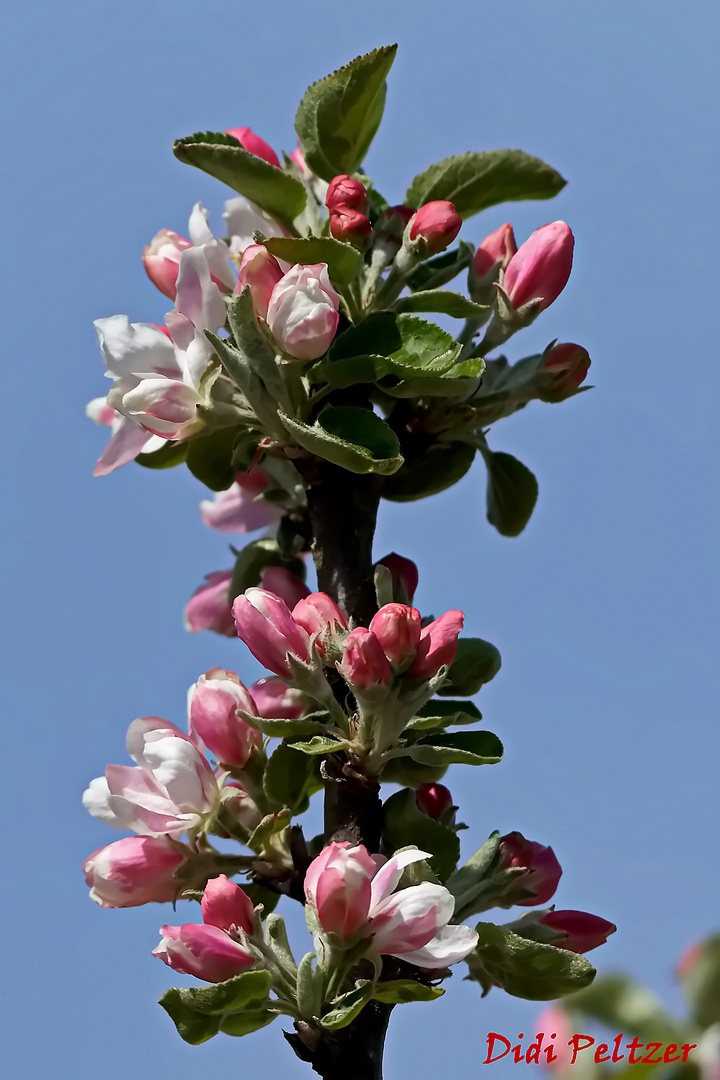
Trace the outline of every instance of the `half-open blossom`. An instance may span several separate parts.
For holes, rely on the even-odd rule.
[[[281,566],[265,566],[261,572],[261,587],[281,598],[291,610],[302,600],[310,595],[310,591],[301,578],[285,567]]]
[[[316,359],[325,353],[333,339],[338,323],[339,296],[331,284],[326,263],[307,265],[296,264],[283,277],[274,288],[268,305],[267,320],[271,332],[283,351],[294,358],[305,361]]]
[[[233,602],[233,614],[238,635],[260,663],[278,675],[289,678],[291,673],[287,660],[288,654],[306,664],[310,662],[310,639],[305,630],[295,622],[286,604],[271,592],[258,588],[249,588]]]
[[[562,869],[552,848],[526,839],[520,832],[514,831],[502,837],[499,846],[500,860],[499,869],[520,868],[527,869],[527,873],[516,879],[517,889],[531,894],[529,898],[512,900],[518,906],[533,906],[545,904],[555,893],[562,873]]]
[[[185,831],[193,831],[201,827],[205,819],[216,807],[219,797],[218,783],[208,763],[188,736],[169,721],[156,717],[143,717],[131,723],[127,735],[127,749],[136,766],[108,765],[105,776],[94,779],[84,793],[83,804],[92,815],[117,828],[131,830],[141,835],[156,836],[168,835],[176,839]]]
[[[280,168],[280,162],[278,156],[268,143],[248,127],[236,127],[238,128],[227,129],[225,133],[237,139],[243,148],[249,152],[275,166]]]
[[[414,658],[420,641],[421,631],[421,616],[418,610],[407,605],[396,603],[390,603],[382,607],[374,616],[370,623],[369,629],[379,641],[387,658],[394,664],[400,665]]]
[[[183,251],[192,246],[192,242],[173,231],[168,229],[161,229],[144,249],[142,259],[145,270],[152,283],[166,296],[171,300],[175,300],[176,292],[176,283],[179,270],[180,257]]]
[[[249,725],[237,712],[238,708],[250,714],[255,714],[255,704],[249,692],[234,672],[216,668],[208,671],[190,688],[188,701],[190,734],[193,738],[197,736],[212,754],[223,764],[243,769],[252,755],[262,744],[262,735]]]
[[[245,248],[238,269],[238,278],[237,293],[242,292],[243,288],[249,287],[256,315],[264,320],[267,316],[268,306],[274,288],[283,276],[283,271],[277,260],[263,244],[252,244]]]
[[[540,310],[547,308],[562,292],[569,278],[573,260],[574,238],[569,226],[564,221],[557,221],[538,228],[519,249],[509,262],[504,274],[503,287],[513,307],[517,309],[535,298],[541,301]]]
[[[430,817],[436,820],[442,817],[453,807],[453,796],[447,787],[439,783],[425,783],[416,789],[415,794],[417,805]]]
[[[563,910],[559,911],[547,911],[538,918],[542,925],[555,931],[562,936],[552,942],[555,947],[578,953],[585,953],[605,943],[607,938],[618,929],[614,924],[600,917],[587,912],[572,910]]]
[[[511,259],[517,251],[517,245],[511,223],[505,223],[481,241],[475,253],[473,264],[473,271],[476,278],[480,279],[486,277],[499,269],[505,269]]]
[[[450,610],[422,629],[416,657],[407,674],[414,679],[430,679],[444,666],[450,666],[456,657],[458,637],[464,623],[464,614],[457,610]]]
[[[263,470],[257,467],[248,472],[239,474],[234,483],[226,490],[215,493],[213,499],[200,501],[200,512],[203,522],[211,528],[224,532],[244,533],[251,532],[275,523],[282,514],[281,508],[275,504],[259,497],[267,489],[269,482]]]
[[[134,836],[120,839],[96,851],[85,860],[83,867],[91,898],[102,907],[117,908],[138,906],[151,902],[166,902],[175,900],[180,890],[176,874],[190,854],[189,849],[167,836]]]
[[[454,897],[442,886],[426,882],[395,892],[405,867],[430,855],[416,849],[405,849],[388,860],[381,856],[370,855],[364,845],[352,846],[346,842],[332,842],[311,864],[305,877],[305,896],[323,931],[344,944],[351,945],[366,937],[370,951],[382,955],[394,955],[425,969],[440,969],[460,961],[474,949],[478,939],[477,933],[468,927],[448,925],[454,910]]]
[[[364,185],[347,174],[342,174],[333,178],[328,187],[325,200],[325,204],[330,212],[342,207],[347,207],[364,214],[367,208],[368,200],[368,193]]]
[[[433,200],[422,206],[413,217],[410,227],[410,240],[421,243],[425,253],[431,255],[445,250],[458,234],[462,225],[462,219],[458,214],[453,203],[446,200]]]
[[[364,690],[390,683],[392,676],[392,669],[381,644],[370,629],[359,627],[351,631],[344,640],[342,658],[337,664],[338,671],[351,686]]]
[[[225,636],[236,637],[236,630],[229,593],[230,584],[233,576],[233,570],[211,572],[207,574],[204,583],[195,590],[185,608],[185,628],[193,633],[205,630],[212,630]]]
[[[301,692],[295,688],[287,685],[282,679],[270,676],[260,680],[252,685],[249,690],[255,704],[258,717],[273,719],[298,719],[308,711],[308,701]]]
[[[417,566],[413,561],[394,552],[393,551],[379,560],[379,565],[385,566],[391,573],[393,580],[393,589],[396,600],[403,603],[411,604],[419,581],[419,574]],[[405,595],[397,595],[401,590]]]

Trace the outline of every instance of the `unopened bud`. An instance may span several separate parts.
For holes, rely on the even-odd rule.
[[[328,187],[326,196],[325,204],[329,211],[344,209],[352,209],[364,214],[367,208],[368,202],[367,190],[363,184],[346,174],[342,174],[333,178]]]
[[[360,248],[364,247],[372,233],[372,227],[368,218],[359,211],[347,206],[339,206],[330,210],[330,233],[335,239],[349,243]]]
[[[264,319],[267,317],[268,307],[273,290],[283,276],[283,271],[274,256],[261,244],[251,244],[244,250],[238,270],[238,278],[237,293],[242,292],[244,287],[249,286],[256,315]]]
[[[574,237],[568,225],[561,220],[538,228],[519,249],[509,262],[503,278],[502,286],[513,307],[517,309],[533,300],[540,301],[539,310],[543,310],[553,303],[563,290],[569,278],[573,260]]]
[[[423,249],[423,254],[434,255],[446,249],[457,236],[462,225],[462,220],[458,214],[453,203],[446,200],[435,200],[427,203],[418,210],[410,225],[410,240],[420,243]]]
[[[280,162],[277,155],[267,142],[255,133],[248,127],[237,127],[239,128],[227,129],[225,133],[235,138],[245,150],[264,160],[270,164],[280,168]]]
[[[451,793],[447,787],[438,783],[426,783],[417,788],[415,794],[417,804],[430,818],[437,820],[444,816],[453,806],[453,799]]]

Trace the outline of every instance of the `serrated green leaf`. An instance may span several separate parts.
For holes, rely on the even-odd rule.
[[[497,648],[489,642],[478,638],[461,637],[458,642],[457,654],[445,680],[437,690],[438,695],[447,697],[455,694],[470,697],[477,693],[483,685],[492,680],[501,668],[501,656]]]
[[[530,519],[538,498],[538,483],[533,473],[521,462],[510,454],[483,450],[483,455],[488,471],[487,502],[487,519],[502,536],[516,537],[523,531]]]
[[[478,732],[463,732],[441,735],[431,734],[424,739],[407,747],[407,755],[421,764],[436,765],[467,764],[474,765],[492,764],[497,763],[502,759],[503,751],[502,743],[493,733],[485,731]]]
[[[348,1026],[359,1014],[367,1002],[371,999],[373,988],[372,982],[368,980],[364,980],[357,982],[353,990],[342,995],[333,1002],[333,1008],[321,1018],[321,1026],[327,1030],[335,1031]]]
[[[480,936],[479,945],[467,960],[472,977],[482,982],[487,974],[493,982],[513,996],[529,1000],[552,1000],[582,989],[591,983],[596,973],[591,964],[582,955],[525,939],[503,927],[481,922],[476,928]]]
[[[206,330],[205,335],[212,345],[227,375],[243,393],[255,415],[259,424],[266,433],[276,438],[282,438],[282,426],[279,421],[277,404],[256,372],[245,354],[211,332]]]
[[[461,239],[458,243],[458,248],[444,253],[421,264],[412,271],[407,282],[411,290],[428,290],[440,288],[449,282],[461,272],[469,267],[474,254],[474,246]]]
[[[448,879],[445,885],[456,898],[456,914],[460,913],[462,908],[474,898],[478,890],[489,874],[496,860],[501,839],[499,831],[494,831],[481,847],[459,868]]]
[[[308,806],[310,794],[321,786],[320,773],[320,758],[299,753],[292,749],[292,743],[283,742],[275,750],[268,760],[263,779],[263,786],[266,794],[276,805],[289,808],[295,814],[303,812]]]
[[[218,428],[207,434],[197,435],[188,442],[186,453],[186,461],[189,471],[212,491],[223,491],[231,486],[237,475],[237,471],[233,465],[234,448],[237,441],[244,433],[244,428]]]
[[[475,705],[469,702],[459,701],[440,701],[433,699],[420,708],[417,715],[408,722],[407,728],[417,731],[441,729],[450,726],[464,726],[479,723],[482,719],[482,715]]]
[[[433,855],[429,865],[442,883],[454,871],[460,855],[460,843],[456,832],[448,826],[431,818],[418,807],[414,791],[406,788],[391,795],[383,804],[383,844],[386,851],[392,853],[404,847],[414,846]]]
[[[229,591],[230,602],[247,589],[261,585],[261,575],[264,568],[271,566],[284,567],[304,581],[306,574],[306,563],[301,557],[294,557],[288,560],[283,557],[274,538],[270,537],[262,537],[245,545],[237,555]]]
[[[476,453],[475,447],[463,442],[454,442],[445,444],[433,444],[423,452],[409,456],[402,470],[384,484],[383,497],[391,501],[402,502],[413,501],[431,496],[447,489],[459,481],[470,469]]]
[[[488,306],[475,303],[460,293],[443,289],[433,289],[429,290],[417,291],[402,297],[395,303],[395,310],[399,312],[431,312],[444,314],[456,318],[482,318],[487,316],[491,310]]]
[[[228,308],[228,319],[238,351],[245,357],[250,368],[261,381],[271,397],[282,405],[287,404],[288,398],[283,374],[277,362],[275,350],[261,330],[255,315],[250,288],[246,286],[239,295],[233,299]]]
[[[448,157],[430,166],[414,178],[403,201],[407,206],[418,207],[432,200],[448,200],[453,202],[459,215],[465,219],[489,207],[508,201],[552,198],[562,190],[566,182],[557,171],[537,158],[519,150],[495,150],[483,152],[472,151]]]
[[[280,412],[280,420],[299,445],[316,455],[355,473],[376,473],[387,475],[397,471],[403,463],[397,438],[387,423],[370,410],[354,406],[339,406],[325,409],[311,426]]]
[[[202,132],[174,141],[173,152],[179,160],[198,168],[224,183],[251,201],[276,219],[289,223],[300,214],[306,205],[307,195],[303,184],[296,178],[244,149],[234,137],[216,132]]]
[[[353,174],[361,165],[382,118],[386,93],[386,78],[394,60],[397,45],[379,48],[359,57],[310,86],[301,100],[295,119],[295,129],[300,140],[307,165],[316,175],[329,182],[338,174]]]
[[[326,262],[331,281],[338,289],[342,289],[357,276],[363,265],[363,255],[353,246],[330,237],[309,237],[305,238],[283,237],[269,237],[264,243],[265,247],[277,258],[289,263],[309,265]]]
[[[149,469],[165,469],[174,467],[184,462],[186,457],[189,441],[179,442],[168,441],[160,449],[147,453],[139,453],[134,460],[140,465]]]
[[[312,756],[333,753],[348,747],[350,743],[343,740],[342,741],[325,735],[317,735],[307,742],[294,741],[290,744],[293,749]]]
[[[389,1004],[401,1004],[415,1002],[432,1001],[442,996],[445,992],[443,988],[428,985],[408,979],[400,979],[377,983],[372,995],[373,1000]]]

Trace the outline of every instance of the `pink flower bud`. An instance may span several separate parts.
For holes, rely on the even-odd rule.
[[[552,391],[556,393],[566,393],[575,389],[584,381],[591,363],[587,350],[577,344],[569,343],[562,343],[554,346],[545,356],[539,370],[541,374],[550,377]]]
[[[500,869],[523,868],[529,872],[516,880],[518,889],[532,894],[529,898],[513,900],[519,906],[533,906],[547,903],[555,893],[562,873],[562,869],[551,847],[527,840],[520,832],[515,831],[502,837],[500,843]]]
[[[234,672],[216,668],[205,672],[191,689],[189,695],[189,729],[192,737],[197,736],[212,754],[225,765],[244,768],[254,751],[262,745],[262,735],[248,725],[237,713],[238,708],[255,715],[255,704],[248,691]]]
[[[534,299],[542,300],[541,310],[547,308],[562,292],[569,278],[573,259],[574,237],[568,225],[560,220],[537,229],[510,260],[503,279],[503,286],[515,310]]]
[[[325,848],[311,864],[306,874],[304,887],[307,900],[316,910],[320,924],[324,931],[346,941],[359,931],[367,921],[372,895],[371,880],[377,869],[376,863],[362,845],[353,847],[347,842],[333,842]]]
[[[152,954],[174,970],[211,983],[223,982],[247,970],[254,962],[254,957],[223,930],[211,925],[185,924],[181,926],[162,926],[160,932],[163,938]]]
[[[244,250],[238,270],[238,281],[236,293],[240,294],[247,285],[250,289],[255,315],[266,320],[270,298],[274,288],[283,277],[283,272],[278,262],[263,244],[251,244]]]
[[[342,631],[347,629],[348,625],[346,617],[336,603],[325,593],[320,592],[310,594],[295,605],[292,612],[293,618],[311,637],[315,636],[315,648],[320,656],[324,656],[332,639]]]
[[[290,269],[274,288],[268,305],[267,320],[271,332],[285,353],[302,361],[316,359],[326,352],[334,337],[338,322],[339,295],[332,286],[325,263],[309,265],[297,264]]]
[[[437,820],[447,813],[453,807],[453,798],[448,788],[438,783],[426,783],[417,788],[415,794],[417,805],[431,818]]]
[[[487,237],[479,244],[474,257],[473,270],[477,278],[483,278],[500,268],[505,269],[517,251],[517,247],[513,230],[511,224],[505,223]]]
[[[256,707],[257,715],[263,718],[276,719],[298,719],[308,711],[308,704],[301,692],[295,688],[287,686],[281,679],[274,677],[268,677],[258,681],[249,688]]]
[[[392,678],[392,669],[379,641],[369,629],[358,627],[349,633],[344,642],[342,659],[337,664],[338,670],[350,685],[363,689],[389,683]]]
[[[291,673],[287,660],[288,653],[305,664],[310,662],[309,638],[304,629],[295,622],[286,604],[271,592],[258,588],[251,588],[235,599],[232,608],[238,635],[259,662],[278,675],[289,678]]]
[[[394,592],[399,601],[411,604],[419,581],[419,574],[417,565],[411,560],[393,552],[379,560],[379,564],[385,566],[392,573]],[[396,595],[398,585],[404,592],[404,597]]]
[[[447,248],[457,236],[462,226],[462,220],[456,211],[453,203],[446,200],[435,200],[427,203],[418,210],[413,219],[410,228],[410,240],[415,241],[421,241],[427,254],[436,254]]]
[[[247,127],[237,127],[239,128],[227,129],[225,133],[235,138],[245,150],[264,160],[274,166],[280,167],[280,162],[277,155],[267,142]]]
[[[173,301],[176,297],[176,284],[179,271],[180,259],[183,251],[193,246],[191,241],[168,229],[162,229],[155,236],[151,242],[144,248],[142,258],[145,270],[152,283],[166,296]]]
[[[192,595],[185,609],[185,629],[194,633],[209,629],[225,636],[236,637],[237,633],[232,612],[232,607],[229,597],[229,588],[233,574],[232,570],[208,573],[204,582]]]
[[[206,883],[201,903],[203,923],[228,931],[237,926],[249,934],[253,933],[254,919],[254,910],[252,902],[240,886],[228,879],[226,875],[222,874]]]
[[[308,171],[303,152],[299,144],[290,154],[289,157],[294,161],[301,173],[305,173]]]
[[[91,899],[103,907],[116,908],[137,906],[151,902],[168,902],[174,900],[182,888],[177,882],[176,873],[190,853],[183,845],[167,837],[135,836],[121,839],[96,851],[85,860],[83,868]]]
[[[368,218],[359,211],[346,206],[340,206],[330,211],[330,232],[333,238],[352,244],[363,248],[372,233],[372,226]]]
[[[310,595],[310,590],[300,578],[285,567],[277,566],[266,566],[261,572],[261,587],[281,598],[291,611],[298,602]]]
[[[366,211],[368,202],[367,190],[363,184],[346,174],[342,174],[333,178],[328,187],[326,196],[325,204],[329,211],[349,209],[359,211],[362,215]]]
[[[390,603],[382,607],[371,620],[369,629],[375,635],[388,659],[394,664],[399,665],[414,657],[419,644],[421,632],[421,617],[419,611],[404,604]]]
[[[464,622],[464,613],[457,610],[450,610],[422,629],[416,658],[407,674],[414,679],[430,679],[444,666],[450,666],[454,660],[457,652],[457,641]]]
[[[585,953],[605,943],[607,938],[618,929],[614,924],[602,918],[586,912],[570,910],[544,912],[539,918],[539,922],[549,928],[564,935],[563,939],[552,942],[555,947],[578,953]]]

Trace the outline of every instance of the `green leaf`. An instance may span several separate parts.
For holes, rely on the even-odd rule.
[[[263,786],[266,794],[276,805],[289,808],[293,813],[300,813],[307,809],[310,794],[321,786],[319,769],[320,761],[318,757],[301,754],[293,750],[291,743],[283,742],[275,750],[268,761],[263,778]]]
[[[694,1016],[703,1028],[720,1021],[720,933],[711,936],[701,943],[696,958],[688,964],[681,978],[684,992],[691,1006]]]
[[[312,966],[316,956],[314,952],[309,952],[302,957],[297,969],[297,1001],[302,1017],[307,1020],[319,1015],[322,1007],[322,993],[323,973],[319,968]]]
[[[269,972],[258,969],[244,973],[224,982],[201,988],[169,988],[158,1001],[173,1020],[180,1035],[187,1042],[195,1046],[206,1041],[222,1030],[230,1034],[245,1034],[270,1022],[276,1014],[268,1011],[265,1005],[272,983],[272,977]]]
[[[277,905],[280,898],[280,894],[252,881],[248,882],[243,882],[242,889],[250,899],[254,907],[260,904],[263,904],[263,916],[265,917],[271,913]]]
[[[351,743],[339,740],[325,735],[317,735],[307,742],[299,742],[295,741],[289,744],[294,749],[311,756],[333,753],[339,750],[347,748]]]
[[[237,555],[229,592],[230,603],[248,588],[260,586],[262,570],[269,566],[284,567],[304,581],[306,574],[306,564],[302,558],[296,557],[289,560],[285,559],[280,552],[276,541],[271,537],[262,537],[245,545]]]
[[[288,938],[285,921],[282,916],[273,913],[268,916],[265,925],[265,935],[268,943],[285,968],[292,972],[297,972],[296,964]]]
[[[265,1000],[272,986],[272,977],[269,972],[261,969],[255,969],[241,974],[223,982],[204,987],[190,988],[177,990],[184,1005],[204,1014],[218,1015],[240,1010],[252,1002],[253,1008]],[[169,990],[166,994],[173,992]]]
[[[456,898],[456,914],[459,915],[462,908],[474,899],[480,887],[488,876],[495,863],[500,843],[500,835],[499,831],[494,831],[481,847],[457,870],[448,879],[445,885]]]
[[[435,783],[442,779],[447,770],[447,766],[427,765],[421,764],[408,757],[397,757],[390,760],[384,767],[382,773],[382,782],[387,783],[393,783],[414,788],[426,783]]]
[[[431,986],[409,979],[400,979],[377,983],[372,995],[373,1000],[389,1004],[400,1004],[435,1000],[443,995],[445,991],[442,987]]]
[[[502,536],[516,537],[524,530],[531,516],[538,497],[538,483],[533,473],[522,463],[510,454],[483,450],[483,455],[488,471],[487,504],[487,519]]]
[[[680,1044],[685,1041],[686,1034],[676,1020],[664,1010],[660,1002],[655,996],[626,976],[619,974],[603,975],[595,981],[592,986],[580,992],[568,1003],[568,1007],[595,1019],[615,1030],[626,1030],[638,1035],[647,1042],[656,1041],[666,1044],[673,1042]]]
[[[263,244],[277,258],[289,263],[307,265],[321,263],[326,263],[331,281],[340,290],[356,277],[363,265],[363,255],[353,246],[330,237],[309,237],[305,238],[283,237],[269,237]]]
[[[486,316],[491,309],[485,305],[477,304],[460,293],[443,289],[432,289],[421,291],[417,291],[402,297],[395,305],[395,310],[399,312],[430,312],[441,313],[456,318],[481,318]]]
[[[305,188],[299,180],[244,149],[234,137],[216,132],[201,132],[175,141],[173,145],[173,152],[179,160],[198,168],[224,183],[251,201],[276,219],[289,223],[301,213],[305,206],[307,197]]]
[[[468,764],[473,765],[494,764],[502,760],[503,750],[502,744],[495,734],[485,731],[478,732],[465,732],[441,735],[433,734],[418,742],[407,747],[407,754],[414,760],[423,764],[434,765]]]
[[[458,244],[458,248],[444,253],[421,264],[413,270],[408,279],[408,285],[413,290],[430,290],[442,287],[470,265],[474,254],[474,246],[461,239]]]
[[[239,1037],[252,1033],[270,1024],[278,1014],[274,1011],[267,1009],[250,1009],[239,1013],[231,1014],[223,1018],[220,1028],[221,1032],[230,1036]]]
[[[364,1006],[372,998],[373,984],[368,979],[357,982],[353,990],[342,995],[333,1002],[333,1008],[321,1018],[321,1026],[327,1030],[335,1031],[348,1026],[359,1014]]]
[[[243,352],[229,345],[227,341],[206,330],[205,335],[212,345],[227,375],[239,387],[256,417],[260,427],[275,438],[282,438],[283,432],[278,416],[277,404]]]
[[[232,427],[223,427],[206,434],[200,434],[191,439],[187,445],[186,460],[189,471],[212,491],[223,491],[231,486],[237,475],[237,471],[232,464],[235,444],[245,430]]]
[[[149,469],[163,469],[175,467],[185,461],[189,443],[188,441],[176,442],[167,441],[159,450],[148,453],[139,453],[134,460],[140,465]]]
[[[415,454],[407,460],[403,468],[391,479],[385,482],[383,489],[383,497],[391,501],[402,502],[413,501],[431,496],[447,489],[459,481],[470,469],[476,453],[475,447],[461,441],[444,444],[434,444],[423,454]]]
[[[315,455],[355,473],[379,473],[386,476],[398,470],[403,462],[397,438],[387,423],[370,410],[354,406],[338,406],[325,409],[311,426],[279,412],[282,423],[298,444]]]
[[[420,708],[417,715],[408,722],[407,728],[418,731],[442,729],[449,726],[464,726],[477,723],[482,720],[482,715],[475,705],[469,702],[457,701],[440,701],[433,699]]]
[[[260,328],[255,315],[250,288],[246,286],[239,295],[233,299],[228,308],[228,319],[238,351],[243,355],[249,367],[260,380],[273,400],[284,405],[288,401],[285,381],[281,370],[277,362],[276,351]],[[240,382],[241,389],[245,389]]]
[[[458,214],[465,219],[491,206],[510,201],[552,198],[562,190],[566,182],[558,172],[537,158],[518,150],[505,149],[485,152],[471,151],[446,158],[430,166],[414,178],[405,196],[404,203],[415,208],[434,200],[448,200],[454,203]]]
[[[269,737],[296,739],[303,736],[312,736],[321,734],[326,730],[331,718],[328,713],[312,715],[323,715],[324,719],[313,719],[309,717],[294,719],[264,718],[254,717],[251,725]]]
[[[384,848],[391,853],[408,846],[414,846],[431,854],[430,866],[442,883],[454,871],[460,855],[460,843],[456,832],[448,826],[431,818],[418,807],[414,791],[407,787],[390,796],[384,803],[382,836]]]
[[[442,696],[458,695],[470,697],[477,693],[483,685],[492,680],[501,668],[501,657],[497,647],[482,639],[461,637],[458,642],[458,648],[455,660],[450,667],[447,677],[436,692]]]
[[[479,945],[467,960],[472,978],[487,986],[487,975],[496,984],[513,996],[534,1001],[552,1000],[582,989],[591,983],[596,973],[591,964],[581,955],[522,938],[503,927],[481,922],[475,927],[480,935]]]
[[[380,385],[385,393],[397,398],[440,397],[467,397],[477,390],[480,377],[486,368],[484,358],[474,357],[455,365],[446,372],[438,376],[409,378],[393,386],[386,382]]]
[[[183,1040],[191,1045],[199,1045],[213,1037],[218,1033],[222,1017],[198,1013],[193,1009],[183,1003],[180,996],[182,992],[179,988],[170,988],[159,998],[159,1003],[165,1010],[173,1021],[180,1036]]]
[[[382,119],[386,94],[386,78],[394,60],[397,44],[379,48],[359,57],[310,86],[301,100],[295,119],[295,126],[307,164],[316,175],[329,182],[338,174],[353,174],[361,165]]]
[[[264,816],[253,831],[246,843],[247,847],[256,852],[260,852],[272,836],[286,828],[290,823],[291,815],[289,810],[284,809],[275,813],[271,813]]]

